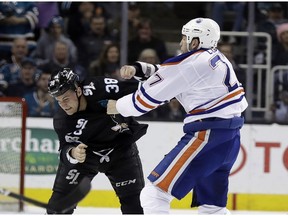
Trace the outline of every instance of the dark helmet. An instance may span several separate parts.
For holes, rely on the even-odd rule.
[[[57,97],[63,94],[67,91],[71,89],[72,90],[76,90],[76,88],[80,85],[78,84],[79,80],[79,76],[75,73],[69,68],[64,68],[58,72],[57,73],[56,75],[52,75],[48,84],[48,89],[51,96],[56,97]]]

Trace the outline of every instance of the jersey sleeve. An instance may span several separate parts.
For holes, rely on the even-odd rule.
[[[189,86],[188,80],[184,77],[179,69],[179,65],[169,65],[167,66],[160,67],[158,71],[154,73],[151,77],[140,86],[137,91],[133,93],[123,97],[118,100],[117,99],[116,108],[121,115],[126,116],[139,116],[144,114],[169,101],[177,95],[186,90]]]
[[[89,80],[86,80],[82,87],[84,96],[88,97],[90,101],[92,99],[97,101],[104,100],[112,99],[115,100],[133,92],[137,90],[140,82],[134,79],[132,80],[123,81],[112,78],[106,77],[95,77]]]
[[[61,118],[61,112],[63,115],[63,111],[61,110],[54,116],[53,121],[53,125],[54,129],[58,136],[59,142],[59,150],[58,148],[59,153],[59,157],[62,162],[68,166],[72,166],[74,165],[67,157],[67,153],[72,147],[76,147],[79,143],[75,142],[69,142],[71,143],[66,142],[65,137],[65,136],[67,133],[67,126],[65,126],[66,124],[63,118],[62,116]]]

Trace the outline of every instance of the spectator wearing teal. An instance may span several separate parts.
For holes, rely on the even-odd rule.
[[[49,71],[45,70],[43,71],[39,71],[35,76],[36,88],[34,91],[24,95],[25,100],[28,106],[28,116],[31,117],[53,117],[59,106],[57,102],[54,98],[49,95],[48,90],[48,83],[51,75]]]
[[[35,61],[31,58],[28,57],[23,59],[21,63],[20,74],[18,79],[16,83],[9,84],[8,88],[4,91],[5,96],[14,97],[22,97],[27,93],[34,91],[36,85],[35,84],[35,75],[37,71],[37,69]]]
[[[11,45],[14,39],[18,37],[24,37],[28,40],[29,54],[36,48],[36,43],[34,31],[38,22],[38,10],[34,2],[19,2],[0,2],[0,21],[1,19],[0,26],[0,58],[9,59],[11,55]]]

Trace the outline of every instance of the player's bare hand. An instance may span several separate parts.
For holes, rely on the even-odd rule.
[[[71,152],[71,156],[75,159],[80,163],[83,163],[85,161],[86,157],[86,149],[88,146],[82,143],[80,143],[77,147],[73,148],[72,148]]]
[[[121,67],[120,72],[121,77],[125,79],[130,79],[136,74],[136,70],[135,67],[127,65],[125,65]]]
[[[118,101],[114,100],[108,100],[107,107],[107,114],[110,115],[119,114],[119,113],[116,108],[116,102]]]

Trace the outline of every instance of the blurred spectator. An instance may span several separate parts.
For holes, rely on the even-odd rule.
[[[54,113],[56,112],[58,108],[58,104],[56,100],[52,97],[50,95],[48,92],[48,83],[51,75],[50,71],[46,70],[38,72],[35,76],[36,88],[33,92],[28,93],[24,95],[25,100],[28,106],[28,116],[31,117],[53,117]]]
[[[21,66],[21,62],[28,54],[28,46],[26,38],[22,37],[24,38],[18,38],[14,39],[11,50],[12,56],[11,54],[10,58],[7,63],[3,65],[0,69],[0,79],[6,81],[8,85],[10,83],[14,83],[18,80],[20,72],[19,73]]]
[[[281,92],[279,99],[274,105],[273,104],[271,110],[272,112],[272,122],[283,123],[288,123],[288,91],[285,90]]]
[[[8,87],[8,82],[4,80],[3,76],[0,76],[0,97],[1,97],[5,96],[4,92]]]
[[[72,41],[76,44],[80,38],[90,32],[90,21],[93,16],[94,16],[95,12],[95,2],[72,2],[67,17],[67,33]]]
[[[273,50],[274,52],[275,58],[273,59],[272,66],[283,65],[288,65],[288,23],[284,23],[277,26],[277,37],[279,41],[279,42],[275,47]],[[274,86],[274,101],[280,100],[279,96],[281,95],[280,92],[284,90],[288,91],[288,71],[286,70],[281,70],[281,73],[280,71],[276,71],[274,75],[274,81],[275,79]]]
[[[147,48],[143,50],[142,50],[139,56],[138,61],[154,64],[159,64],[160,62],[159,58],[155,50],[151,48]],[[160,117],[161,119],[161,115],[159,115],[159,113],[164,112],[166,112],[165,108],[164,108],[160,107],[162,108],[151,110],[148,114],[147,112],[144,116],[140,117],[140,119],[147,120],[159,120]],[[163,117],[162,115],[162,118],[166,118],[165,116]],[[165,106],[166,105],[162,106],[165,107]]]
[[[87,34],[82,36],[77,44],[78,49],[79,63],[84,66],[84,68],[88,70],[91,62],[99,57],[102,50],[104,46],[110,44],[114,41],[112,36],[110,34],[106,27],[105,17],[97,17],[95,16],[91,18],[90,25],[90,32]]]
[[[184,20],[190,20],[191,18],[192,13],[193,15],[193,17],[206,17],[206,15],[207,11],[211,11],[210,5],[214,3],[212,2],[198,1],[184,1],[178,2],[174,1],[166,1],[165,3],[163,2],[161,6],[160,5],[162,11],[164,6],[166,8],[163,10],[170,10],[170,8],[172,9],[171,12],[173,12],[176,16],[178,18]],[[163,14],[167,16],[167,13],[170,13],[166,11],[167,12]],[[151,9],[155,8],[155,6],[151,5],[152,6]],[[153,4],[152,1],[151,4]]]
[[[100,17],[104,17],[106,21],[106,22],[110,22],[110,19],[111,17],[106,8],[108,8],[108,10],[110,9],[108,5],[110,3],[106,3],[98,2],[95,5],[94,14],[95,16]]]
[[[99,58],[91,62],[89,69],[90,75],[95,76],[106,76],[118,79],[122,79],[119,72],[120,66],[120,53],[119,46],[113,43],[106,46],[102,52]]]
[[[59,15],[59,11],[58,4],[57,2],[48,2],[42,1],[44,2],[36,2],[36,5],[39,13],[38,18],[39,21],[34,32],[35,32],[35,39],[38,40],[41,34],[42,35],[44,32],[46,28],[47,30],[48,25],[52,18]]]
[[[158,118],[162,120],[173,121],[183,121],[186,114],[185,110],[183,108],[179,102],[174,97],[170,102],[158,108],[159,109],[158,114]]]
[[[278,65],[288,65],[288,22],[286,23],[285,23],[278,25],[276,29],[278,42],[273,49],[274,54],[275,58],[273,58],[272,64],[273,66]]]
[[[217,22],[220,27],[220,28],[223,32],[224,28],[224,16],[226,11],[230,11],[234,13],[235,13],[235,18],[233,24],[232,29],[225,29],[228,31],[239,31],[243,30],[243,25],[245,21],[244,16],[244,11],[246,3],[244,2],[216,2],[212,3],[212,16],[211,18]]]
[[[129,2],[128,9],[128,34],[129,38],[127,39],[130,39],[137,36],[137,32],[138,26],[140,23],[141,11],[137,3],[133,2]]]
[[[140,22],[141,14],[141,10],[137,3],[135,2],[128,2],[128,34],[127,32],[128,40],[129,40],[137,36],[138,26]],[[120,16],[116,17],[108,23],[108,28],[109,28],[111,32],[117,40],[120,40],[121,24],[122,19],[120,9],[119,11],[119,15]]]
[[[38,23],[38,10],[34,2],[0,2],[0,59],[4,58],[5,59],[9,59],[11,55],[11,45],[13,40],[18,37],[24,37],[27,39],[28,43],[29,52],[35,49],[36,45],[36,41],[34,37],[34,32],[35,28]]]
[[[45,64],[39,67],[42,68],[42,66],[52,72],[57,71],[58,71],[62,68],[66,67],[71,68],[73,68],[76,73],[80,76],[81,80],[85,78],[87,74],[87,73],[83,66],[79,65],[79,64],[74,62],[70,60],[69,55],[69,46],[66,41],[59,40],[54,44],[53,49],[53,55],[51,59]]]
[[[0,97],[5,97],[5,96],[4,92],[7,87],[8,87],[6,82],[2,82],[4,81],[0,79]]]
[[[234,52],[233,47],[234,45],[228,42],[222,42],[218,44],[218,48],[226,57],[231,63],[234,70],[239,81],[245,89],[246,83],[246,72],[242,69],[241,69],[236,61],[236,58],[234,58]]]
[[[280,100],[280,96],[282,91],[288,91],[288,71],[286,70],[277,71],[276,72],[274,75],[274,101],[278,101]]]
[[[152,31],[151,22],[149,19],[141,19],[141,20],[138,26],[137,36],[128,41],[128,62],[131,63],[135,62],[139,56],[142,50],[147,49],[145,48],[150,48],[154,49],[159,57],[161,62],[162,62],[167,59],[167,52],[165,44],[163,40],[154,36],[153,35]]]
[[[0,68],[6,64],[7,64],[7,61],[4,59],[0,59]]]
[[[55,16],[50,20],[47,31],[46,33],[42,34],[37,43],[37,46],[35,51],[34,56],[37,60],[37,65],[39,65],[43,64],[47,62],[53,58],[54,46],[56,42],[60,40],[63,41],[67,44],[68,48],[68,53],[69,61],[73,62],[77,62],[77,49],[73,42],[66,36],[65,36],[63,32],[64,30],[64,21],[62,17],[60,16]]]
[[[22,60],[21,64],[20,75],[18,81],[15,83],[9,84],[8,88],[4,91],[5,96],[18,97],[22,97],[27,93],[32,92],[35,88],[35,80],[34,80],[37,69],[35,61],[31,58],[27,57]]]
[[[259,32],[265,32],[271,35],[272,43],[272,62],[277,58],[279,57],[276,53],[275,55],[274,49],[278,42],[276,28],[277,30],[277,26],[284,23],[288,23],[288,19],[284,16],[284,12],[281,3],[273,3],[269,2],[267,6],[267,18],[261,22],[257,23],[256,26],[256,31]],[[255,60],[258,60],[254,63],[259,64],[264,64],[265,62],[265,56],[263,51],[266,47],[265,43],[267,39],[263,38],[259,38],[257,42],[257,48],[256,53]]]
[[[216,2],[212,3],[212,14],[211,18],[217,22],[223,32],[225,30],[228,31],[241,31],[243,30],[243,26],[245,23],[244,11],[246,3],[247,2]],[[227,18],[225,22],[225,12],[229,11],[235,14],[235,18],[233,18],[232,28],[231,29],[227,29],[224,25],[224,23],[227,22]],[[229,42],[231,43],[235,43],[237,42],[235,37],[231,36],[229,38]]]
[[[150,48],[146,48],[148,49],[145,49],[141,52],[139,56],[138,61],[154,64],[160,64],[160,61],[158,56],[155,50]]]

